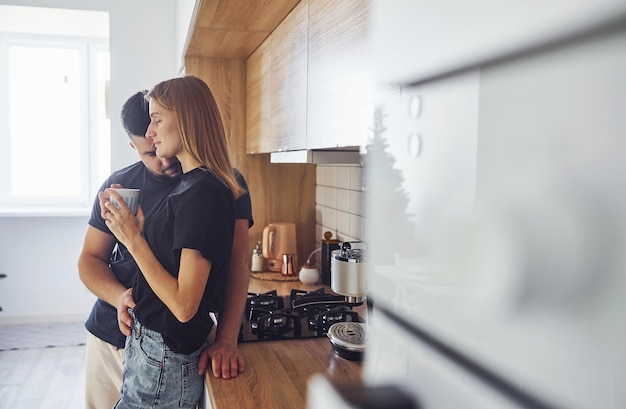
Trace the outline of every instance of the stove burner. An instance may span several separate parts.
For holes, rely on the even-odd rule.
[[[272,311],[284,308],[284,301],[283,297],[278,296],[276,290],[271,291],[263,294],[249,293],[246,304],[246,309],[249,320],[252,318],[252,314],[255,309],[261,309],[265,311]]]
[[[308,315],[308,322],[309,328],[313,331],[320,332],[320,335],[327,333],[331,325],[338,322],[362,322],[362,321],[357,312],[353,311],[347,306],[340,306],[316,311]]]
[[[257,337],[259,340],[270,339],[276,339],[277,337],[284,336],[289,333],[294,332],[288,338],[299,338],[301,334],[301,326],[299,317],[290,314],[286,312],[275,312],[260,318],[257,321]]]
[[[258,319],[266,316],[272,313],[272,310],[259,308],[251,308],[249,313],[248,316],[248,321],[250,321],[254,329]]]
[[[343,296],[326,293],[324,287],[313,291],[292,290],[289,296],[279,296],[276,290],[261,294],[253,293],[248,293],[244,318],[239,337],[239,342],[247,342],[272,340],[321,337],[326,335],[331,325],[337,322],[363,322],[357,312],[351,309],[357,304],[349,304]]]
[[[293,305],[294,301],[304,297],[320,294],[325,294],[325,292],[324,288],[320,288],[312,291],[308,291],[292,289],[290,295],[289,299],[290,299],[289,305]]]
[[[362,359],[365,348],[365,343],[367,339],[367,332],[364,324],[351,322],[342,322],[332,325],[327,334],[334,349],[336,354],[349,360],[358,361]]]

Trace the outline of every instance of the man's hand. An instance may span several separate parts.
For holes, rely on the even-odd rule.
[[[202,352],[199,361],[199,374],[202,375],[208,370],[210,360],[213,375],[217,378],[229,379],[237,377],[237,374],[245,372],[245,365],[243,357],[237,347],[237,344],[223,343],[217,341]]]
[[[119,297],[116,308],[117,308],[118,325],[120,330],[124,335],[129,336],[132,334],[132,325],[133,319],[128,312],[128,309],[131,308],[131,309],[135,307],[135,303],[132,297],[132,288],[129,288]]]

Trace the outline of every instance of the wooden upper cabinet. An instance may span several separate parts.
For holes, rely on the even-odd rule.
[[[307,47],[308,13],[307,0],[302,0],[265,41],[247,60],[247,108],[246,119],[247,123],[246,148],[247,153],[265,153],[286,150],[304,149],[306,144],[307,64]]]
[[[273,138],[275,142],[275,150],[287,150],[304,149],[306,146],[307,84],[308,0],[302,0],[270,36],[272,61],[271,86],[272,92]]]
[[[374,100],[369,57],[368,32],[368,23],[370,0],[309,0],[308,65],[308,99],[307,144],[308,149],[361,145],[365,144],[370,133],[374,108]]]
[[[186,52],[186,57],[247,59],[252,53],[273,31],[300,0],[274,0],[270,1],[248,0],[195,0],[199,3],[197,15]]]
[[[368,30],[370,0],[302,0],[247,61],[247,153],[263,153],[290,150],[327,148],[364,145],[370,137],[374,107],[374,98],[369,57]]]
[[[271,51],[269,38],[248,58],[246,70],[247,71],[246,100],[246,153],[266,153],[272,151],[272,108],[271,81],[269,80],[271,76]]]

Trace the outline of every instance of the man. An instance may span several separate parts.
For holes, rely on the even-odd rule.
[[[127,100],[122,109],[121,116],[122,124],[130,139],[130,146],[136,150],[141,161],[113,173],[103,184],[94,204],[78,262],[79,274],[82,281],[98,298],[85,325],[88,330],[86,366],[86,408],[91,409],[112,408],[119,398],[122,379],[122,357],[126,335],[130,335],[131,317],[125,311],[134,307],[131,288],[139,269],[125,247],[118,243],[107,227],[102,216],[106,209],[102,205],[107,199],[102,192],[106,187],[115,186],[141,189],[140,203],[147,219],[176,185],[181,171],[180,165],[176,159],[161,159],[156,156],[156,150],[151,141],[144,136],[150,120],[147,102],[144,93],[138,92]],[[237,347],[237,340],[246,297],[249,276],[248,259],[249,242],[248,229],[253,223],[249,194],[245,194],[235,202],[236,220],[227,290],[224,308],[220,313],[215,342],[203,354],[199,363],[199,372],[204,373],[210,360],[214,376],[228,379],[245,370],[243,359]],[[127,327],[121,332],[118,325],[117,310],[121,311],[121,319]],[[239,183],[247,190],[245,179],[238,173]]]

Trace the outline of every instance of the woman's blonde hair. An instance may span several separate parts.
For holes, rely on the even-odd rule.
[[[235,198],[246,192],[239,184],[234,173],[228,142],[226,138],[220,113],[211,91],[206,83],[197,77],[189,75],[164,81],[158,84],[148,93],[148,97],[154,99],[158,104],[175,113],[184,149],[190,153],[200,163],[219,177],[231,190]]]

